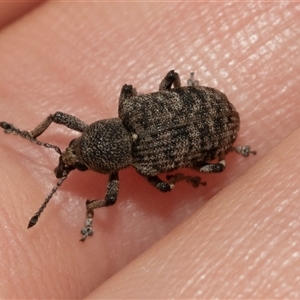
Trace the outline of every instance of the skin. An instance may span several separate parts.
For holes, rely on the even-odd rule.
[[[184,85],[191,71],[195,71],[200,84],[215,87],[226,93],[239,112],[242,122],[240,133],[236,144],[249,144],[259,152],[255,157],[244,158],[233,153],[227,156],[227,169],[221,174],[200,174],[208,186],[196,189],[181,181],[171,193],[163,194],[153,188],[131,168],[120,172],[120,192],[116,206],[95,211],[93,238],[80,244],[80,230],[85,219],[85,200],[104,196],[107,176],[90,172],[73,172],[52,199],[36,226],[26,230],[29,219],[37,210],[56,181],[53,171],[59,159],[54,151],[36,146],[18,137],[1,133],[0,153],[1,187],[1,225],[0,294],[2,298],[136,298],[236,298],[300,298],[299,179],[300,107],[299,100],[299,5],[295,3],[231,3],[73,3],[47,2],[0,31],[0,120],[9,122],[25,130],[30,130],[48,115],[58,110],[73,114],[88,123],[117,115],[118,96],[123,83],[133,84],[140,93],[156,91],[162,78],[171,68],[179,72]],[[53,125],[39,138],[64,148],[77,134],[57,125]]]

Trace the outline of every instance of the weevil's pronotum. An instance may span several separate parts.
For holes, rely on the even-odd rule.
[[[28,228],[35,225],[50,199],[72,170],[76,169],[82,171],[91,170],[109,175],[105,199],[86,200],[86,220],[81,231],[83,241],[89,236],[93,235],[92,220],[96,208],[112,205],[116,202],[119,189],[118,173],[121,169],[132,166],[156,188],[164,193],[173,189],[176,182],[184,180],[196,187],[202,183],[199,177],[186,176],[182,174],[167,174],[166,182],[157,176],[162,173],[168,173],[183,167],[192,169],[202,172],[222,172],[226,166],[225,157],[228,152],[235,151],[245,156],[257,153],[246,146],[232,147],[239,131],[240,123],[239,114],[223,93],[213,88],[200,86],[193,73],[188,81],[188,86],[181,87],[180,76],[171,69],[160,83],[158,92],[138,95],[135,89],[130,85],[125,84],[122,88],[119,99],[119,117],[97,121],[89,125],[74,116],[61,112],[57,112],[50,115],[31,131],[23,131],[6,122],[0,122],[1,126],[7,134],[13,132],[30,141],[42,146],[53,149],[60,155],[58,165],[54,170],[56,177],[60,179],[47,197],[38,211],[30,220]],[[81,133],[79,137],[72,140],[63,153],[57,146],[36,140],[49,126],[52,122],[63,125]]]

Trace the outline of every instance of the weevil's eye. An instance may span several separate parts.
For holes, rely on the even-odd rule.
[[[71,171],[75,169],[75,167],[73,166],[66,166],[62,161],[61,157],[60,157],[58,166],[54,169],[54,172],[57,178],[61,178],[67,174]]]
[[[79,170],[80,171],[84,171],[88,170],[88,167],[84,164],[77,162],[75,164],[75,168]]]
[[[62,178],[63,176],[63,170],[64,172],[63,167],[60,163],[54,170],[54,172],[57,178]]]
[[[69,146],[70,147],[73,143],[75,140],[76,139],[74,139],[70,141]]]

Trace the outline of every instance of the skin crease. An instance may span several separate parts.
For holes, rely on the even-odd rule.
[[[8,25],[14,21],[19,19],[24,15],[34,8],[38,6],[39,4],[45,2],[43,1],[39,1],[31,2],[25,1],[27,2],[10,2],[6,1],[8,2],[0,2],[0,28],[4,27],[4,26]]]
[[[190,71],[195,71],[200,84],[217,88],[224,92],[241,114],[241,130],[236,144],[250,144],[259,154],[255,157],[244,158],[233,153],[227,156],[227,169],[221,174],[200,175],[208,186],[195,189],[183,182],[177,184],[171,193],[163,194],[153,188],[131,168],[120,172],[120,192],[116,206],[95,211],[93,237],[84,243],[78,242],[85,215],[85,200],[104,196],[107,176],[89,172],[73,172],[51,201],[35,227],[26,230],[29,219],[37,210],[56,181],[53,171],[59,159],[54,151],[36,146],[18,137],[1,134],[0,152],[1,188],[1,237],[0,294],[2,298],[141,298],[219,298],[299,298],[300,285],[299,182],[299,146],[300,142],[298,84],[300,78],[299,49],[299,3],[73,3],[47,2],[0,32],[0,120],[9,122],[25,130],[30,130],[48,115],[58,110],[73,114],[88,123],[117,115],[118,96],[123,83],[133,84],[140,93],[156,91],[162,78],[169,70],[174,69],[180,74],[183,85],[187,81]],[[77,134],[57,125],[52,125],[39,139],[59,145],[63,150]]]

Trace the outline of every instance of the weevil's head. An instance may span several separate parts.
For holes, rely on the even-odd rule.
[[[79,139],[73,139],[68,146],[65,151],[60,154],[58,166],[54,169],[54,172],[57,178],[61,178],[65,176],[70,172],[75,169],[77,169],[81,171],[85,171],[88,170],[88,166],[81,162],[81,157],[79,153],[78,154],[78,150],[79,144],[78,146]]]

